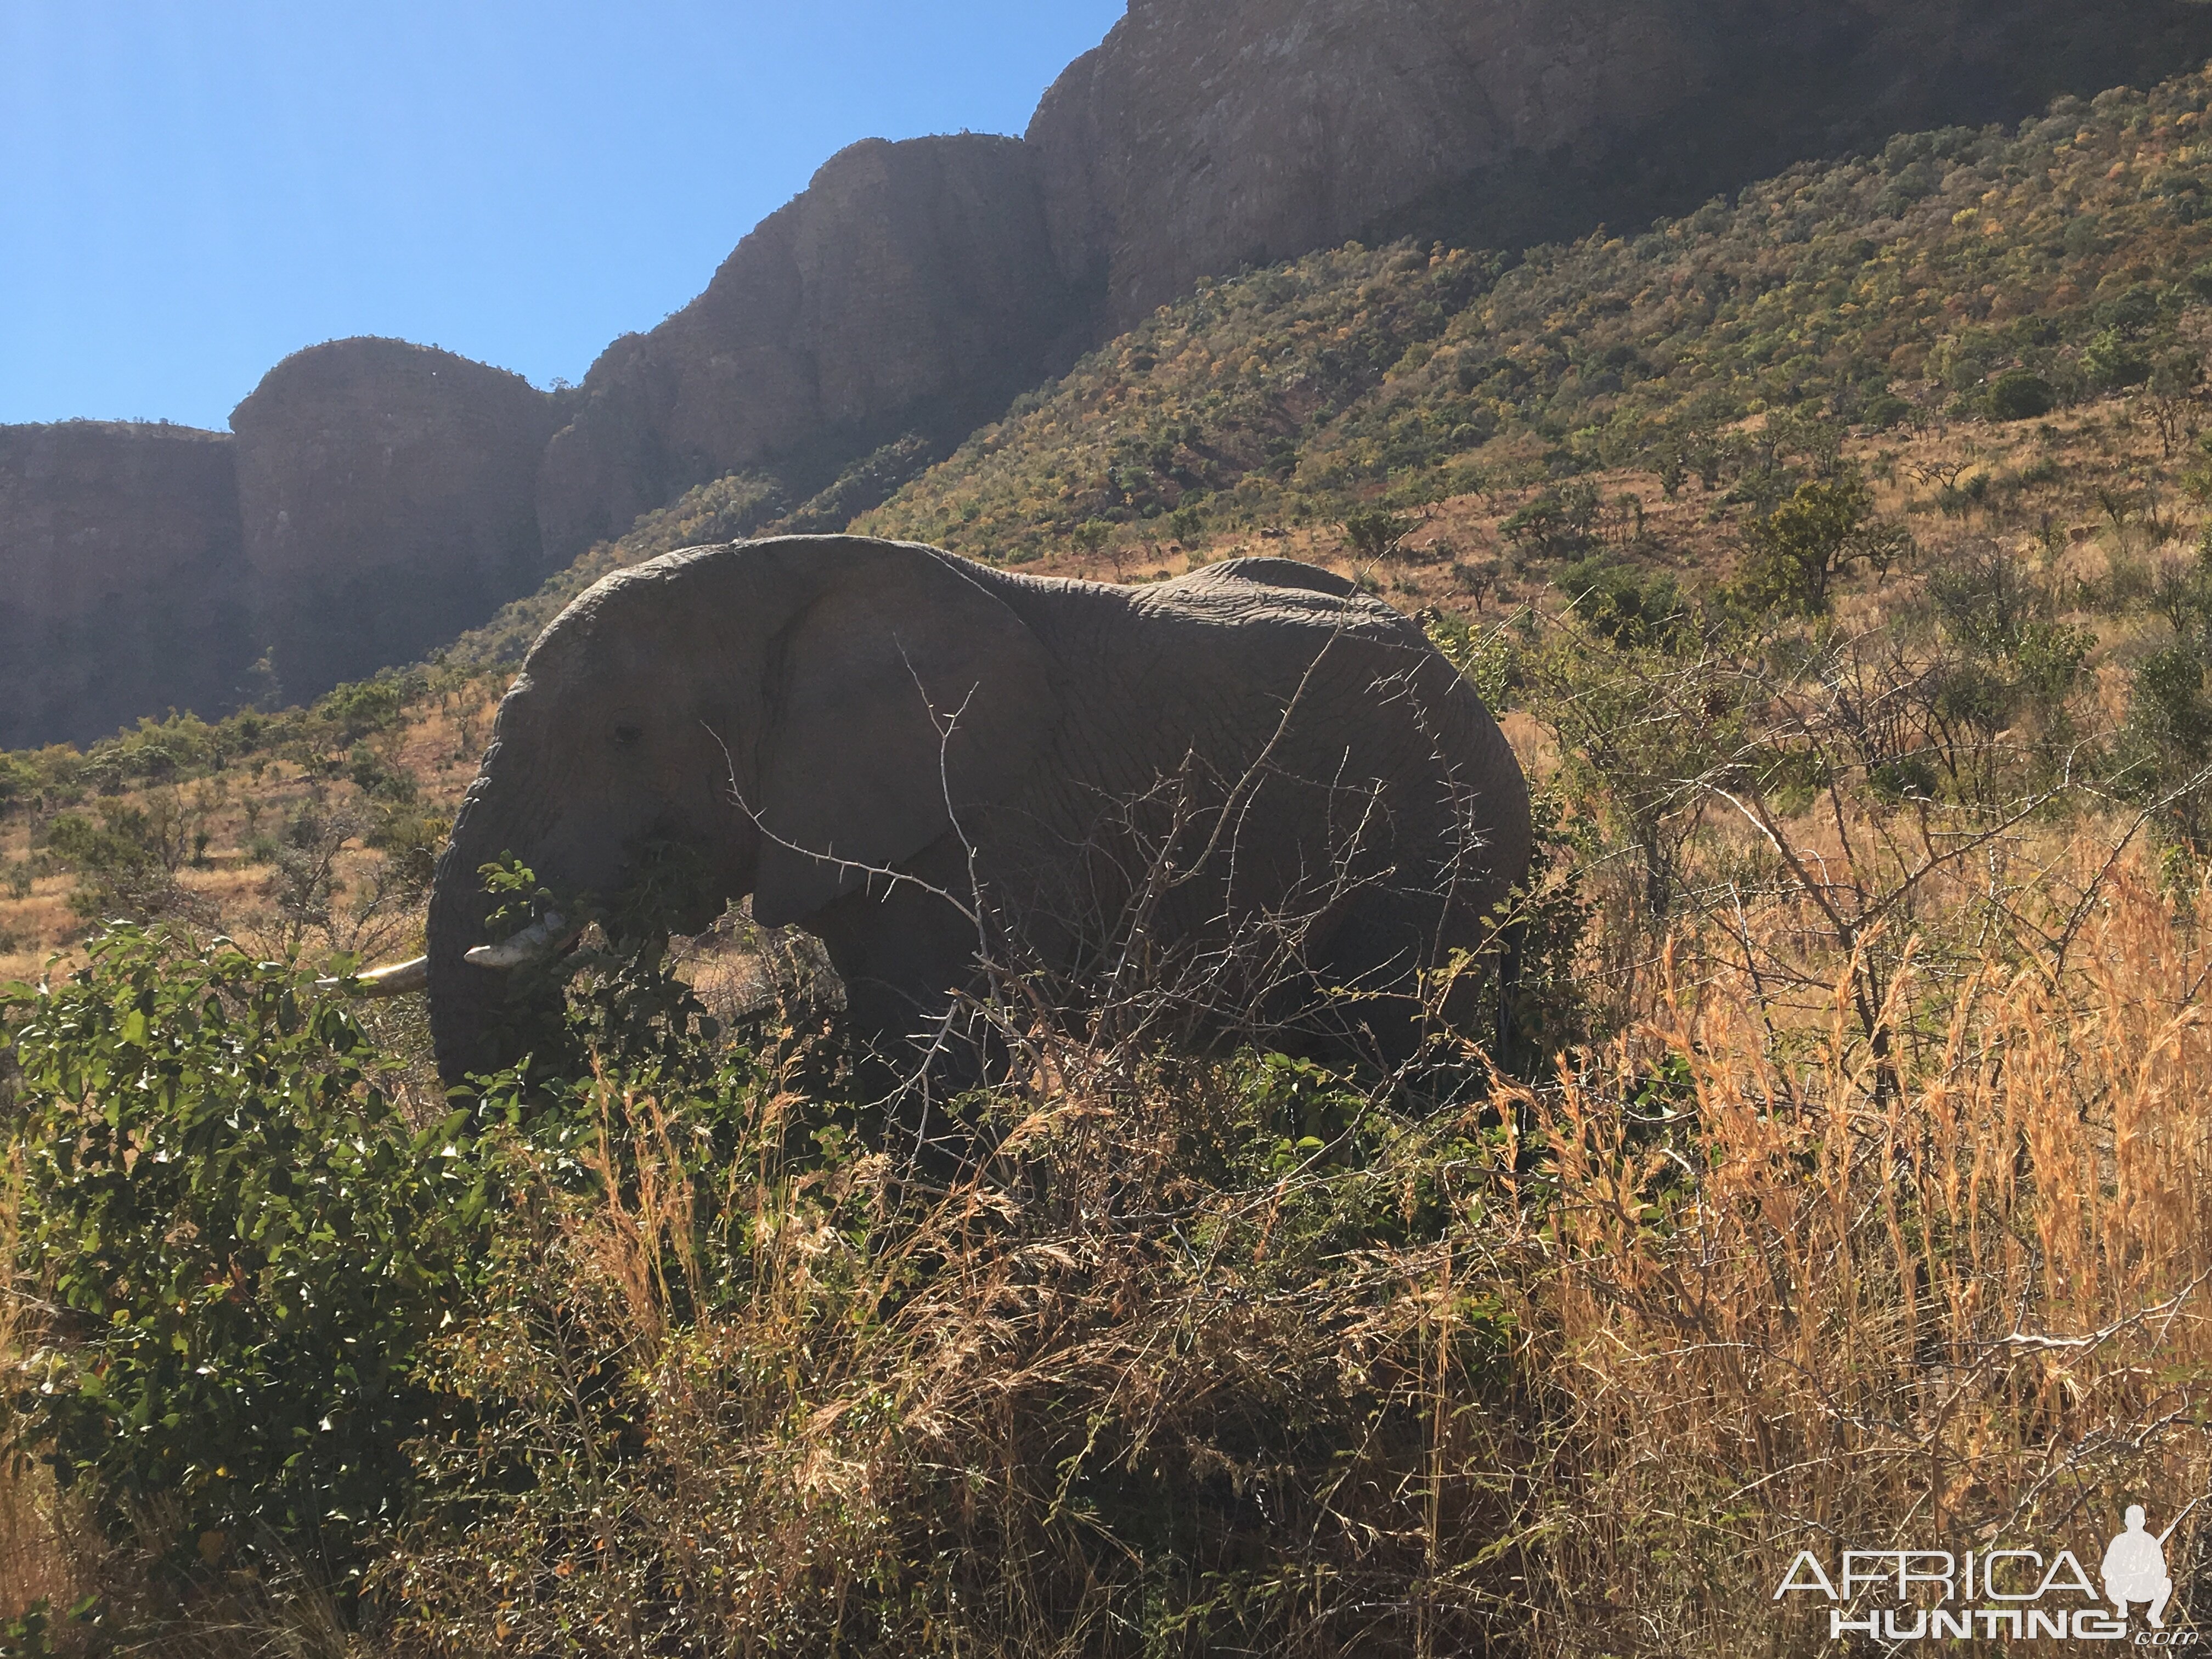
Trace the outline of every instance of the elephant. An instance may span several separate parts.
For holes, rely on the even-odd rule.
[[[386,989],[427,982],[436,1064],[449,1084],[512,1061],[497,1036],[514,970],[566,946],[574,929],[550,915],[507,942],[489,942],[482,867],[511,853],[554,891],[614,892],[633,878],[642,844],[680,847],[703,876],[661,921],[672,933],[698,933],[745,895],[761,926],[793,925],[817,937],[845,987],[849,1024],[876,1055],[917,1066],[994,962],[1034,967],[1078,1006],[1153,989],[1155,1006],[1205,1024],[1261,1018],[1280,1031],[1401,1057],[1419,1043],[1425,971],[1484,947],[1531,854],[1530,799],[1523,774],[1492,714],[1415,623],[1330,572],[1281,558],[1243,557],[1135,587],[1030,575],[915,544],[847,536],[788,536],[674,552],[612,574],[574,601],[535,642],[507,696],[434,878],[426,959],[382,973]]]

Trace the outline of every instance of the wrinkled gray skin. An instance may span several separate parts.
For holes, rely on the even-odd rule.
[[[951,902],[981,893],[1011,952],[1097,988],[1133,930],[1158,970],[1272,912],[1306,915],[1296,954],[1322,984],[1408,992],[1414,969],[1486,939],[1485,915],[1526,870],[1531,835],[1525,779],[1490,714],[1413,623],[1331,574],[1287,561],[1248,558],[1136,589],[1024,576],[914,544],[820,536],[676,552],[605,579],[572,605],[538,641],[501,707],[494,737],[439,866],[429,915],[429,994],[438,1064],[449,1082],[505,1062],[485,1028],[508,980],[462,959],[486,938],[479,866],[512,852],[556,890],[619,891],[629,853],[647,836],[688,845],[712,872],[712,902],[665,920],[673,933],[698,932],[744,894],[763,925],[795,924],[821,939],[846,986],[856,1030],[895,1061],[976,975],[979,930]],[[1353,1006],[1375,1050],[1403,1052],[1412,1004],[1384,997]]]

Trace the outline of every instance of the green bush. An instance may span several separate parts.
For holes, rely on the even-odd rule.
[[[1357,556],[1371,561],[1395,554],[1401,540],[1413,527],[1412,521],[1383,507],[1353,511],[1340,524],[1347,544]]]
[[[356,742],[347,756],[348,774],[353,782],[367,795],[401,807],[413,804],[418,788],[411,775],[392,765],[391,762],[364,742]]]
[[[1771,513],[1753,520],[1747,528],[1748,555],[1742,585],[1744,595],[1754,602],[1811,616],[1826,611],[1832,581],[1856,557],[1863,533],[1873,516],[1873,501],[1863,480],[1845,476],[1833,480],[1808,482]]]
[[[1500,528],[1509,542],[1531,554],[1546,557],[1563,557],[1583,552],[1590,546],[1601,505],[1598,491],[1586,483],[1577,483],[1560,490],[1546,490],[1505,520]]]
[[[397,725],[406,705],[428,689],[422,675],[401,675],[386,671],[367,681],[341,684],[316,702],[313,712],[334,724],[342,739],[351,742]]]
[[[14,1398],[17,1436],[69,1486],[86,1483],[102,1524],[122,1535],[157,1513],[179,1559],[266,1548],[345,1566],[359,1562],[367,1531],[400,1515],[410,1477],[403,1444],[445,1422],[451,1405],[415,1380],[415,1357],[484,1249],[490,1171],[460,1112],[418,1133],[400,1119],[354,1014],[291,967],[252,961],[226,939],[198,945],[165,931],[121,927],[94,942],[88,966],[57,987],[0,987],[0,1028],[16,1057],[10,1147],[24,1170],[19,1267],[54,1311]]]
[[[2101,331],[2083,350],[2081,360],[2082,370],[2095,386],[2106,391],[2121,390],[2141,384],[2151,377],[2154,365],[2149,353],[2130,339],[2126,331],[2116,327]]]
[[[205,912],[205,901],[177,884],[176,871],[204,855],[210,836],[199,826],[199,817],[171,787],[149,793],[143,807],[110,798],[97,802],[96,819],[76,812],[62,812],[48,826],[42,861],[75,870],[82,880],[69,899],[73,910],[87,922],[119,917],[138,921],[191,916]]]
[[[1444,656],[1468,678],[1487,708],[1498,714],[1511,706],[1520,676],[1518,653],[1506,628],[1478,630],[1467,618],[1447,611],[1425,611],[1420,617],[1429,637]]]
[[[1569,598],[1574,611],[1605,637],[1622,646],[1669,646],[1688,621],[1686,608],[1674,576],[1601,556],[1577,562],[1562,570],[1553,585]]]
[[[2008,422],[2039,417],[2055,407],[2056,397],[2051,386],[2042,377],[2024,370],[2012,370],[2000,375],[1990,388],[1988,398],[1989,410],[1994,419]]]
[[[88,875],[119,880],[160,870],[161,861],[152,841],[146,811],[105,801],[100,822],[74,811],[59,814],[48,827],[46,850],[51,858],[67,863]]]
[[[1893,393],[1883,393],[1869,403],[1864,412],[1864,423],[1878,430],[1887,431],[1910,417],[1913,411],[1913,405]]]

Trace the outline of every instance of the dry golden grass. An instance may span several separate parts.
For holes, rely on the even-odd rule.
[[[177,787],[193,827],[210,837],[201,859],[178,870],[178,886],[206,902],[219,926],[252,948],[279,951],[283,932],[270,893],[270,869],[248,851],[253,837],[280,830],[288,815],[307,804],[342,811],[360,802],[361,792],[344,776],[316,776],[295,762],[258,757]],[[451,816],[471,779],[496,706],[496,692],[475,684],[409,709],[404,724],[372,742],[380,757],[413,779],[423,812]],[[64,870],[37,873],[21,898],[0,884],[0,980],[35,981],[55,953],[74,962],[88,925],[68,902],[80,879]],[[0,820],[0,872],[33,862],[43,823],[38,815],[20,811]],[[355,839],[339,856],[337,872],[345,895],[358,895],[380,857]],[[419,933],[419,916],[386,931],[370,944],[396,947]],[[112,798],[116,805],[144,808],[159,789],[140,787]],[[328,951],[354,945],[350,936],[310,939],[309,948]],[[98,803],[86,802],[70,810],[93,811]]]
[[[1776,1654],[1819,1645],[1826,1609],[1771,1600],[1798,1549],[2068,1547],[2092,1563],[2136,1500],[2162,1529],[2212,1483],[2204,1397],[2212,1358],[2212,1116],[2196,1086],[2212,1060],[2201,997],[2212,947],[2196,923],[2212,891],[2173,896],[2141,861],[2087,840],[2047,854],[2093,902],[2060,966],[2008,940],[1978,960],[1900,946],[1882,1023],[1900,1037],[1878,1065],[1838,962],[1827,995],[1786,1006],[1687,927],[1671,936],[1646,1019],[1544,1087],[1501,1091],[1485,1139],[1480,1111],[1410,1126],[1357,1166],[1218,1167],[1239,1108],[1218,1073],[1060,1050],[1019,1094],[1000,1159],[917,1206],[878,1157],[824,1179],[747,1161],[734,1190],[750,1277],[695,1320],[708,1272],[687,1242],[700,1202],[659,1102],[603,1089],[604,1147],[627,1145],[637,1175],[614,1202],[542,1197],[509,1239],[505,1287],[447,1351],[460,1385],[514,1407],[499,1439],[441,1455],[449,1474],[532,1446],[538,1491],[472,1529],[433,1523],[413,1534],[384,1569],[408,1650],[450,1654],[575,1640],[583,1652],[673,1651],[680,1632],[717,1650],[975,1654]],[[576,1379],[621,1355],[613,1413],[637,1456],[593,1458],[557,1428],[588,1414]],[[2212,1528],[2191,1512],[2167,1546],[2184,1595]],[[750,1144],[775,1145],[793,1097],[769,1093]],[[1806,951],[1794,906],[1753,921]],[[1336,1244],[1329,1216],[1365,1216],[1366,1237]],[[1161,1555],[1164,1511],[1185,1527]]]
[[[2148,1504],[2161,1528],[2212,1485],[2205,1405],[2212,1351],[2212,1115],[2200,1086],[2212,1060],[2202,1000],[2212,945],[2137,864],[2110,875],[2065,966],[1995,959],[1950,984],[1899,974],[1889,1017],[1937,1012],[1936,1040],[1905,1045],[1899,1087],[1885,1083],[1838,988],[1826,1026],[1778,1044],[1768,1006],[1741,972],[1670,989],[1654,1020],[1535,1104],[1550,1142],[1556,1262],[1530,1305],[1540,1370],[1562,1402],[1567,1462],[1548,1498],[1553,1651],[1786,1651],[1826,1636],[1769,1599],[1798,1548],[2069,1547],[2092,1561],[2130,1501]],[[1638,1127],[1629,1102],[1663,1054],[1686,1082],[1680,1134]],[[2185,1523],[2167,1559],[2195,1564],[2208,1534],[2200,1515]]]

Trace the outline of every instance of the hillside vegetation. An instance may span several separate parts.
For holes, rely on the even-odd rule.
[[[2102,1549],[2126,1500],[2150,1503],[2185,1601],[2205,1578],[2212,1344],[2212,1127],[2202,988],[2212,969],[2212,412],[2197,356],[2212,331],[2203,76],[1998,132],[1905,137],[1878,159],[1802,170],[1632,241],[1601,234],[1510,266],[1474,252],[1349,249],[1206,285],[900,489],[926,454],[897,445],[809,503],[743,477],[699,489],[424,670],[343,689],[307,711],[165,723],[0,763],[0,1015],[10,1035],[13,1436],[27,1454],[0,1487],[0,1580],[46,1608],[15,1642],[183,1652],[1105,1655],[1793,1652],[1826,1639],[1825,1607],[1771,1594],[1799,1548]],[[956,1176],[908,1167],[855,1100],[819,963],[736,914],[659,961],[597,961],[537,1065],[449,1100],[428,1067],[419,1005],[349,1006],[314,975],[415,940],[427,860],[479,750],[503,663],[590,577],[672,545],[858,514],[856,528],[922,537],[1042,573],[1135,581],[1262,550],[1326,562],[1415,615],[1503,717],[1540,794],[1516,1066],[1498,1071],[1472,1033],[1401,1075],[1334,1075],[1278,1054],[1150,1052],[1003,987],[1029,1066],[975,1103],[1005,1139]]]
[[[1655,458],[1668,477],[1705,464],[1717,430],[1748,414],[1811,410],[1837,421],[1883,428],[1939,416],[2024,415],[2125,389],[2173,397],[2195,385],[2212,274],[2212,202],[2204,177],[2212,80],[2200,75],[2085,104],[2066,100],[2018,131],[1955,130],[1899,137],[1879,156],[1794,171],[1627,240],[1601,231],[1572,246],[1535,249],[1517,264],[1475,252],[1351,246],[1234,280],[1209,283],[1032,396],[855,528],[933,541],[978,557],[1030,557],[1096,523],[1115,542],[1191,540],[1200,532],[1326,517],[1377,495],[1400,506]]]
[[[2201,372],[2212,282],[2212,189],[2204,183],[2212,76],[2061,103],[2023,127],[1900,135],[1877,157],[1799,168],[1628,240],[1603,233],[1512,260],[1478,251],[1351,246],[1231,280],[1213,280],[1034,392],[938,465],[915,437],[885,447],[804,503],[789,502],[771,475],[739,474],[702,486],[589,555],[455,648],[468,662],[512,662],[567,601],[606,571],[674,549],[740,536],[842,530],[921,539],[988,561],[1179,546],[1261,527],[1330,522],[1371,501],[1402,507],[1644,462],[1669,485],[1725,466],[1731,424],[1771,410],[1880,429],[1936,418],[2023,417],[2124,390],[2183,402]]]

